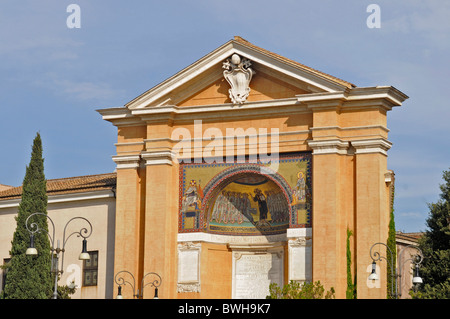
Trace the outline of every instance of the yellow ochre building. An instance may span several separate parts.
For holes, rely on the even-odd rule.
[[[258,47],[240,37],[236,37],[121,107],[97,110],[104,119],[117,127],[117,154],[112,157],[117,166],[114,273],[124,270],[134,273],[138,283],[146,273],[157,272],[164,282],[159,289],[159,298],[265,298],[270,282],[282,285],[291,281],[320,281],[327,290],[334,287],[337,298],[345,298],[347,274],[346,248],[347,230],[351,230],[352,272],[356,271],[358,298],[384,298],[386,294],[385,283],[376,288],[367,282],[371,260],[369,250],[374,243],[387,241],[393,174],[387,167],[387,152],[392,147],[388,139],[387,114],[394,106],[400,106],[407,96],[392,86],[360,87]],[[124,296],[131,297],[131,291],[123,289]],[[381,278],[386,278],[385,270],[381,269]]]

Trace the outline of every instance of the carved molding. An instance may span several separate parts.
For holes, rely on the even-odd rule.
[[[201,248],[201,243],[196,243],[189,241],[191,242],[187,242],[179,243],[178,245],[178,249],[181,250],[186,250],[193,249],[200,250]]]
[[[250,68],[251,62],[245,58],[241,58],[238,54],[233,54],[233,55],[224,62],[223,61],[224,76],[227,81],[231,87],[229,90],[229,96],[234,104],[243,104],[249,96],[250,90],[249,85],[253,75],[255,72]]]
[[[234,256],[235,260],[239,260],[242,256],[242,252],[234,252]]]
[[[312,242],[310,237],[297,237],[299,238],[290,239],[289,242],[289,247],[293,247],[308,246],[312,246]]]
[[[194,292],[199,293],[201,289],[200,283],[196,282],[198,283],[178,283],[177,286],[177,292],[180,293]]]
[[[140,155],[117,155],[112,157],[113,161],[117,164],[117,169],[134,169],[139,168],[141,159]]]
[[[173,165],[173,161],[175,157],[175,153],[171,151],[148,151],[142,153],[142,157],[145,161],[145,165],[149,166],[150,165],[158,165],[162,164]]]
[[[383,138],[379,138],[377,139],[356,140],[351,142],[352,145],[355,149],[355,154],[381,153],[382,154],[387,156],[387,151],[391,148],[392,144],[392,143],[387,140]]]
[[[244,245],[264,245],[276,243],[281,242],[285,242],[287,239],[286,234],[271,235],[263,236],[238,236],[224,235],[214,234],[202,232],[197,232],[193,233],[178,233],[178,243],[191,242],[204,242],[225,244],[246,246]],[[298,229],[301,231],[302,229]]]
[[[347,141],[343,141],[339,139],[334,139],[330,140],[321,140],[317,141],[313,140],[308,141],[308,145],[313,149],[313,155],[328,154],[339,154],[343,155],[347,154],[347,149],[348,151],[349,144]]]

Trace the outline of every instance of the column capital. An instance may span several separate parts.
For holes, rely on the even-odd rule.
[[[148,151],[141,154],[142,158],[147,162],[144,163],[148,166],[149,165],[161,165],[159,164],[173,165],[173,162],[176,157],[176,155],[173,151],[169,150],[160,150],[156,151]]]
[[[346,155],[349,146],[349,142],[340,140],[341,139],[332,139],[330,140],[312,140],[308,141],[308,145],[313,149],[313,155],[332,154],[337,154]]]
[[[140,165],[140,155],[116,155],[111,157],[116,164],[118,169],[134,169],[139,167]]]
[[[361,154],[376,153],[380,153],[387,156],[387,151],[391,148],[392,144],[392,143],[387,140],[383,138],[379,138],[375,139],[371,139],[359,140],[351,141],[351,145],[355,148],[355,153],[356,155]]]

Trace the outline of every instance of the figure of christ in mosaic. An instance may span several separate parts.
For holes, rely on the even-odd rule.
[[[259,221],[262,222],[267,220],[268,214],[267,200],[265,196],[262,191],[258,188],[257,187],[254,191],[255,195],[251,198],[253,198],[253,201],[258,202],[260,217],[259,216]]]

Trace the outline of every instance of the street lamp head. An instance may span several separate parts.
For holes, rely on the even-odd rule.
[[[371,275],[369,275],[369,280],[379,280],[379,278],[377,274],[375,273],[371,273]]]
[[[74,280],[71,282],[70,283],[67,287],[70,289],[72,289],[76,288],[76,285]]]
[[[26,254],[27,255],[31,255],[29,256],[36,255],[38,254],[37,249],[33,247],[29,247],[28,249],[27,247]]]
[[[26,255],[36,255],[38,254],[37,250],[34,246],[34,234],[31,234],[30,237],[30,245],[27,249],[26,251]]]
[[[116,297],[116,299],[123,299],[122,292],[121,294],[122,287],[120,286],[118,286],[118,293]]]
[[[379,277],[376,272],[376,265],[375,261],[373,261],[372,266],[372,270],[371,274],[370,274],[368,279],[371,280],[379,280]]]
[[[79,256],[79,260],[89,260],[90,258],[90,256],[88,252],[87,251],[87,240],[85,239],[83,239],[82,247],[82,251]]]
[[[415,271],[415,273],[413,277],[412,282],[414,284],[419,284],[423,283],[423,281],[421,277],[419,275],[419,266],[420,265],[416,264]]]

